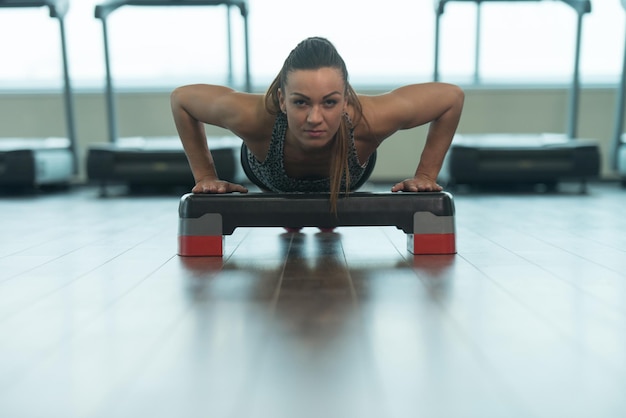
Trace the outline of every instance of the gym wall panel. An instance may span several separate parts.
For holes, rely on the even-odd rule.
[[[458,133],[518,132],[523,133],[549,132],[560,133],[565,132],[568,89],[550,88],[507,89],[467,88],[464,111]],[[64,125],[60,93],[19,95],[15,94],[0,94],[0,136],[47,136],[64,134]],[[169,107],[169,92],[121,92],[117,96],[119,133],[124,136],[153,136],[176,135]],[[602,178],[614,178],[609,163],[610,144],[613,125],[616,89],[606,88],[584,88],[581,93],[579,121],[578,127],[579,137],[599,139],[602,149],[603,165]],[[406,177],[414,172],[426,135],[426,126],[411,130],[399,132],[381,145],[376,168],[371,179],[389,181]],[[77,93],[75,97],[76,105],[76,128],[81,159],[85,158],[85,151],[90,144],[107,141],[105,102],[101,93]],[[223,129],[208,127],[208,133],[223,134]],[[84,178],[84,160],[80,160],[81,178]]]

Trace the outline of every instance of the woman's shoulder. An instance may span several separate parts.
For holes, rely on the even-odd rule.
[[[371,141],[379,144],[383,140],[398,130],[396,102],[393,95],[386,93],[376,95],[358,95],[360,106],[361,116],[358,111],[354,106],[351,110],[351,116],[356,123],[355,130],[355,137],[359,137],[360,140]]]
[[[258,141],[270,137],[276,117],[276,116],[269,113],[265,107],[264,96],[260,94],[238,93],[234,93],[230,100],[230,106],[232,111],[228,128],[246,141]]]
[[[359,95],[359,100],[362,106],[365,119],[369,122],[370,128],[375,136],[384,139],[399,130],[410,128],[419,125],[415,120],[421,118],[433,96],[437,96],[441,92],[441,88],[435,83],[424,83],[402,86],[390,91],[375,95]]]

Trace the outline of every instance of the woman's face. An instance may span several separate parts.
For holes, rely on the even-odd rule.
[[[340,69],[325,67],[314,70],[298,70],[290,72],[287,77],[287,81],[283,91],[279,90],[279,99],[281,110],[286,113],[290,132],[292,136],[303,149],[308,150],[320,149],[332,143],[335,134],[338,130],[347,104],[345,94],[346,87]]]

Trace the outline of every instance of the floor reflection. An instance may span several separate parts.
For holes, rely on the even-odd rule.
[[[206,370],[218,370],[217,364],[225,364],[234,373],[224,383],[231,387],[240,385],[242,394],[247,393],[249,404],[259,411],[271,411],[278,405],[280,410],[295,413],[303,408],[323,414],[323,404],[344,411],[346,416],[383,416],[377,368],[387,364],[386,352],[398,357],[410,356],[412,365],[426,364],[433,353],[418,346],[435,336],[441,310],[438,300],[448,294],[452,283],[450,272],[455,256],[413,256],[399,252],[377,256],[369,252],[355,257],[361,237],[349,233],[306,233],[276,233],[253,236],[242,242],[233,254],[225,258],[181,258],[180,263],[186,271],[186,286],[193,312],[194,360]],[[402,370],[386,369],[385,378],[396,380],[404,377]],[[404,342],[405,349],[392,343],[391,337]]]
[[[398,282],[407,281],[407,285],[427,288],[425,296],[441,302],[449,296],[454,284],[453,273],[456,255],[426,255],[416,256],[398,253],[393,257],[368,255],[367,258],[352,257],[343,244],[347,236],[342,233],[275,233],[256,236],[241,244],[239,250],[227,257],[178,257],[186,273],[185,287],[189,299],[196,302],[237,299],[243,301],[254,301],[272,304],[292,327],[304,326],[312,321],[332,323],[334,318],[342,316],[356,304],[388,297],[402,297],[403,287]],[[355,251],[351,242],[349,251]]]

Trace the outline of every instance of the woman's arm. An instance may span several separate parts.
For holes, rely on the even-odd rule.
[[[171,95],[171,107],[176,127],[191,168],[196,183],[191,192],[200,193],[248,192],[246,188],[241,185],[220,180],[210,151],[207,142],[204,124],[210,124],[235,131],[242,116],[246,114],[246,104],[251,102],[247,94],[239,93],[227,87],[207,85],[191,85],[176,88]]]
[[[425,83],[402,87],[384,95],[371,97],[372,116],[367,115],[374,130],[384,139],[398,130],[413,128],[424,124],[430,123],[425,145],[416,170],[414,176],[396,184],[392,187],[392,191],[439,191],[443,188],[437,184],[436,180],[459,123],[464,100],[464,93],[460,88],[454,85],[442,83]]]

